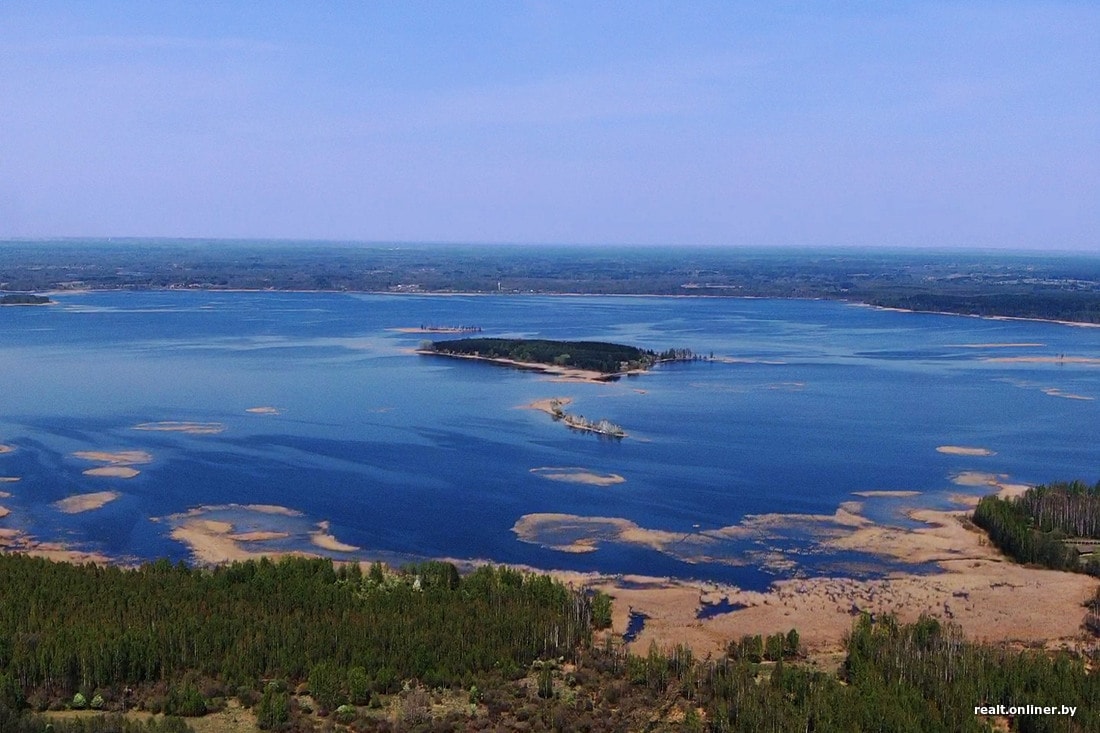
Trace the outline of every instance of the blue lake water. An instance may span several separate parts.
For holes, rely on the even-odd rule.
[[[814,519],[743,525],[746,517],[764,514],[830,515],[848,501],[873,521],[906,524],[905,507],[951,507],[951,495],[992,490],[958,483],[959,474],[983,473],[1014,484],[1100,476],[1100,329],[1045,323],[892,312],[832,302],[704,298],[354,295],[318,293],[100,292],[59,294],[57,306],[0,308],[0,442],[14,449],[0,455],[0,475],[21,479],[1,484],[2,527],[122,558],[190,558],[190,548],[168,535],[184,520],[170,516],[200,507],[219,507],[201,516],[233,524],[233,532],[280,531],[289,536],[245,543],[252,550],[302,549],[335,556],[398,561],[430,557],[482,559],[541,567],[713,579],[759,588],[779,576],[840,572],[871,576],[898,567],[872,554],[829,552],[820,540],[838,528]],[[412,353],[426,335],[395,330],[423,324],[475,324],[492,336],[609,340],[656,349],[686,347],[717,360],[667,365],[611,384],[557,382],[539,374]],[[523,405],[550,397],[571,397],[570,411],[622,424],[630,436],[620,442],[576,432]],[[146,451],[152,458],[130,479],[84,475],[98,464],[73,456],[77,451]],[[531,470],[550,466],[624,478],[604,486],[550,479]],[[119,498],[97,509],[70,515],[55,502],[100,490],[117,492]],[[134,426],[163,421],[218,423],[224,430],[209,434],[138,430]],[[353,552],[325,551],[309,541],[321,520],[340,542],[360,548]],[[939,446],[983,447],[994,455],[972,456],[937,452]],[[916,497],[858,497],[858,491],[920,491]],[[299,512],[294,516],[243,509],[251,504],[276,505]],[[249,413],[255,407],[277,407],[278,414]],[[513,529],[527,515],[529,533]]]

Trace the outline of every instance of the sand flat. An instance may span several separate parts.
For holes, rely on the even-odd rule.
[[[622,587],[616,578],[589,579],[588,585],[613,595],[614,628],[625,629],[629,607],[650,617],[632,648],[645,650],[652,641],[663,647],[686,643],[700,655],[722,653],[728,640],[746,634],[769,634],[797,628],[805,645],[813,653],[840,651],[853,622],[853,608],[877,614],[895,612],[903,622],[912,622],[923,613],[959,624],[967,635],[977,640],[1076,644],[1084,611],[1081,604],[1095,592],[1097,581],[1084,575],[1024,567],[1005,560],[986,542],[984,534],[958,520],[969,513],[922,510],[910,514],[924,525],[914,530],[884,528],[856,529],[851,543],[893,555],[936,560],[939,571],[925,576],[898,574],[884,579],[861,581],[843,577],[781,580],[762,593],[714,583],[653,578],[643,587]],[[695,614],[699,604],[724,598],[747,608],[701,620]]]
[[[81,513],[98,509],[119,498],[121,494],[114,491],[104,491],[76,495],[54,502],[53,506],[63,513],[70,514]]]
[[[943,454],[964,456],[983,457],[996,455],[996,452],[986,448],[949,445],[937,446],[936,451]]]
[[[101,477],[124,478],[132,478],[138,475],[140,471],[128,466],[116,465],[114,466],[106,466],[88,469],[82,472],[83,475]]]

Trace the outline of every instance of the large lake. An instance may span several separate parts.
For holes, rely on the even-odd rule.
[[[190,548],[169,535],[194,517],[238,536],[251,551],[299,549],[335,556],[398,561],[432,557],[483,559],[541,567],[712,579],[754,588],[791,574],[879,574],[898,567],[872,554],[829,552],[819,541],[838,529],[820,518],[748,519],[761,514],[833,515],[842,504],[872,521],[905,524],[908,507],[953,507],[952,500],[993,490],[983,482],[1024,483],[1100,478],[1100,329],[1045,323],[892,312],[834,302],[697,298],[489,296],[380,296],[318,293],[98,292],[58,295],[56,306],[0,308],[0,442],[14,449],[0,456],[0,475],[21,480],[0,483],[1,527],[124,559],[190,557]],[[473,324],[492,336],[609,340],[656,349],[686,347],[716,360],[669,365],[610,384],[562,382],[529,372],[412,353],[425,335],[396,330],[424,324]],[[526,404],[550,397],[571,397],[570,411],[621,424],[630,436],[618,441],[572,431]],[[78,513],[60,500],[112,491],[110,503]],[[148,453],[147,462],[97,461],[74,454],[91,451]],[[357,551],[318,548],[310,533],[329,535]],[[133,478],[85,474],[91,468],[139,469]],[[256,504],[284,506],[295,515],[244,508]],[[857,496],[852,492],[921,492],[911,496]],[[180,422],[201,423],[205,433],[174,430]]]

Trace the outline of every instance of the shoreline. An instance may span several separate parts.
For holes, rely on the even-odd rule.
[[[598,297],[621,298],[698,298],[754,300],[821,301],[841,303],[856,307],[865,307],[878,310],[906,313],[955,316],[988,320],[1004,320],[1054,324],[1075,327],[1100,328],[1100,323],[1004,315],[985,315],[950,311],[918,310],[889,306],[881,306],[863,301],[815,296],[809,297],[679,293],[675,294],[639,293],[524,292],[462,291],[400,291],[250,288],[224,288],[170,287],[158,288],[88,288],[43,291],[47,296],[58,295],[122,292],[189,292],[282,293],[365,295],[404,297],[413,296],[464,297]]]
[[[904,623],[926,615],[959,625],[968,638],[979,641],[1042,646],[1049,649],[1077,648],[1086,638],[1081,629],[1085,601],[1093,597],[1100,582],[1092,576],[1019,565],[1007,559],[989,543],[987,535],[969,522],[970,510],[911,509],[906,516],[920,524],[912,528],[852,521],[846,533],[825,540],[832,549],[860,549],[887,559],[903,559],[928,568],[929,572],[891,572],[882,577],[862,579],[842,574],[778,579],[762,592],[707,580],[567,570],[493,561],[488,558],[434,558],[453,563],[465,571],[486,563],[551,576],[571,587],[602,591],[613,598],[612,636],[621,637],[634,613],[646,615],[644,627],[627,646],[637,654],[655,644],[660,648],[687,645],[699,656],[724,654],[727,643],[744,635],[767,635],[797,629],[810,658],[842,652],[846,635],[860,613],[894,614]],[[180,515],[169,536],[187,545],[194,565],[217,565],[263,557],[299,556],[324,557],[303,547],[273,551],[248,546],[258,542],[283,539],[297,533],[257,527],[241,532],[230,521],[206,516],[209,507]],[[0,529],[0,552],[19,552],[66,562],[126,566],[129,560],[76,549],[54,541],[41,541],[18,529]],[[303,545],[343,553],[359,549],[336,540],[323,520],[302,534]],[[366,570],[373,561],[369,549],[360,558],[332,559],[335,563],[357,562]],[[247,510],[262,514],[294,512],[286,508],[248,505]],[[718,603],[733,609],[722,613],[703,613]]]

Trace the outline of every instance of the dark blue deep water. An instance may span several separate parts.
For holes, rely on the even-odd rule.
[[[57,306],[0,308],[0,443],[14,448],[0,455],[0,475],[20,479],[0,484],[3,527],[124,559],[191,556],[189,547],[168,535],[190,518],[171,516],[207,506],[201,518],[232,524],[232,532],[277,531],[288,536],[241,543],[253,550],[307,549],[336,557],[481,559],[543,567],[713,579],[758,588],[776,577],[837,572],[869,576],[898,567],[871,554],[830,552],[820,542],[838,527],[819,520],[783,520],[720,533],[759,513],[832,515],[843,502],[859,501],[865,517],[904,525],[906,507],[950,507],[953,494],[986,492],[957,478],[971,471],[1013,484],[1100,477],[1100,329],[1044,323],[891,312],[831,302],[697,298],[484,296],[378,296],[310,293],[105,292],[59,294]],[[426,335],[395,330],[422,324],[476,324],[484,335],[618,341],[655,349],[686,347],[717,360],[670,365],[611,384],[564,383],[536,374],[412,353]],[[572,397],[571,411],[623,425],[630,437],[618,442],[572,431],[524,405],[549,397]],[[131,479],[83,474],[99,464],[73,456],[77,451],[145,451],[153,458]],[[548,467],[622,476],[623,482],[603,486],[550,479],[531,470]],[[72,495],[116,491],[117,499],[89,512],[65,513],[56,502]],[[208,434],[138,430],[134,426],[163,421],[218,423],[222,431]],[[356,551],[323,550],[309,540],[323,520],[330,534]],[[859,491],[919,491],[915,497],[858,497]],[[992,456],[937,452],[940,446],[981,447]],[[294,516],[244,509],[250,504],[285,506]],[[249,413],[255,407],[274,407],[279,414]]]

